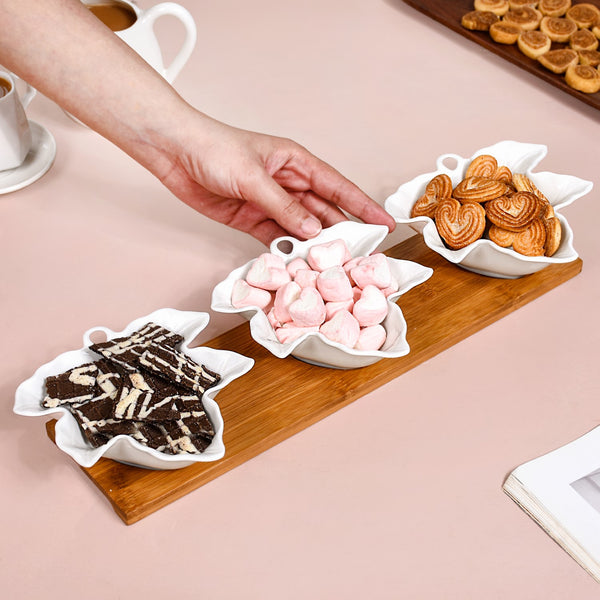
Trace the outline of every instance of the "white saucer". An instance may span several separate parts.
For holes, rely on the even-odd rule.
[[[32,146],[30,151],[23,162],[20,166],[10,170],[0,171],[0,194],[4,194],[15,191],[27,186],[41,178],[50,168],[53,164],[56,153],[56,143],[51,133],[45,128],[39,124],[33,121],[29,121],[32,137]]]

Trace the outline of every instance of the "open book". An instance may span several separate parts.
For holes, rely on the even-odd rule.
[[[589,573],[600,583],[600,426],[590,432],[558,449],[517,467],[507,478],[503,486],[504,491]]]

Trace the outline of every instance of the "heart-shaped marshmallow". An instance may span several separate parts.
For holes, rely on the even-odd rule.
[[[236,308],[241,308],[251,306],[255,306],[264,309],[270,304],[272,297],[271,293],[269,291],[251,286],[245,280],[238,280],[234,282],[232,290],[231,303]]]
[[[392,276],[386,256],[381,253],[376,253],[362,259],[355,267],[351,269],[351,277],[358,286],[363,289],[368,285],[374,285],[381,289],[387,288],[391,284]]]
[[[273,312],[274,312],[274,316],[281,324],[293,320],[289,313],[289,308],[290,304],[299,298],[302,288],[295,282],[291,281],[279,288],[275,294]]]
[[[360,330],[359,337],[355,347],[356,350],[371,351],[379,350],[386,340],[386,330],[381,324],[365,327]]]
[[[325,302],[332,301],[337,302],[352,299],[353,295],[352,286],[344,270],[340,265],[336,267],[331,267],[323,271],[318,275],[317,282],[317,288]]]
[[[344,310],[339,310],[332,318],[321,325],[319,332],[332,341],[339,343],[350,348],[354,347],[358,339],[360,332],[360,326],[356,318],[348,311]]]
[[[264,253],[257,258],[251,266],[246,277],[246,281],[251,285],[266,290],[274,291],[292,279],[286,268],[284,260],[279,256],[269,253]]]
[[[355,302],[352,313],[359,322],[361,327],[366,327],[378,324],[382,322],[388,313],[388,302],[382,291],[377,287],[373,285],[367,285],[362,291],[360,299]]]
[[[294,325],[304,327],[319,326],[324,322],[326,315],[325,303],[316,288],[308,287],[303,288],[298,299],[291,303],[288,309]]]
[[[307,287],[311,287],[316,288],[316,283],[319,273],[320,272],[309,269],[301,269],[296,272],[294,277],[294,281],[302,288]]]
[[[299,327],[290,323],[286,323],[274,332],[280,343],[289,343],[294,341],[306,333],[315,332],[319,331],[319,326],[305,327]]]
[[[351,256],[346,244],[343,240],[333,240],[333,241],[313,246],[309,249],[307,259],[308,263],[313,270],[323,271],[331,267],[343,265]]]
[[[350,299],[345,301],[331,301],[325,303],[326,313],[326,320],[330,320],[334,315],[334,314],[340,310],[346,310],[351,312],[354,304],[354,299]]]
[[[286,268],[293,280],[298,270],[302,270],[310,268],[308,264],[305,260],[300,257],[296,257],[287,264]]]

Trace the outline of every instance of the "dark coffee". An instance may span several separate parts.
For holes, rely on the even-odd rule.
[[[103,2],[105,3],[87,4],[88,9],[98,18],[113,31],[120,31],[126,29],[135,23],[137,16],[133,9],[126,5],[118,2]]]
[[[0,78],[0,98],[2,98],[8,94],[11,90],[12,86],[11,82],[1,77]]]

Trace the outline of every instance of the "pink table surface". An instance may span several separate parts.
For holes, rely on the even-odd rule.
[[[598,189],[563,211],[575,231],[575,245],[585,264],[579,276],[380,389],[129,528],[74,463],[47,439],[43,421],[12,414],[15,387],[39,366],[67,349],[80,347],[82,332],[98,324],[119,330],[132,319],[162,307],[208,311],[212,286],[264,248],[251,238],[213,223],[174,199],[153,177],[98,135],[73,123],[48,98],[36,97],[28,115],[51,131],[59,148],[53,168],[33,186],[0,197],[2,265],[2,330],[0,449],[0,583],[4,599],[104,598],[329,599],[598,598],[599,586],[500,490],[506,474],[520,463],[562,445],[599,424],[600,252]],[[175,83],[184,97],[210,114],[235,125],[294,138],[331,163],[381,202],[403,182],[434,168],[435,157],[448,151],[468,157],[479,148],[507,139],[546,144],[550,151],[538,169],[572,174],[598,183],[599,113],[422,16],[398,0],[200,1],[182,1],[196,18],[199,34],[195,52]],[[242,322],[238,316],[213,314],[204,341]],[[177,23],[160,25],[167,55],[176,47]],[[413,233],[399,226],[388,247]]]

